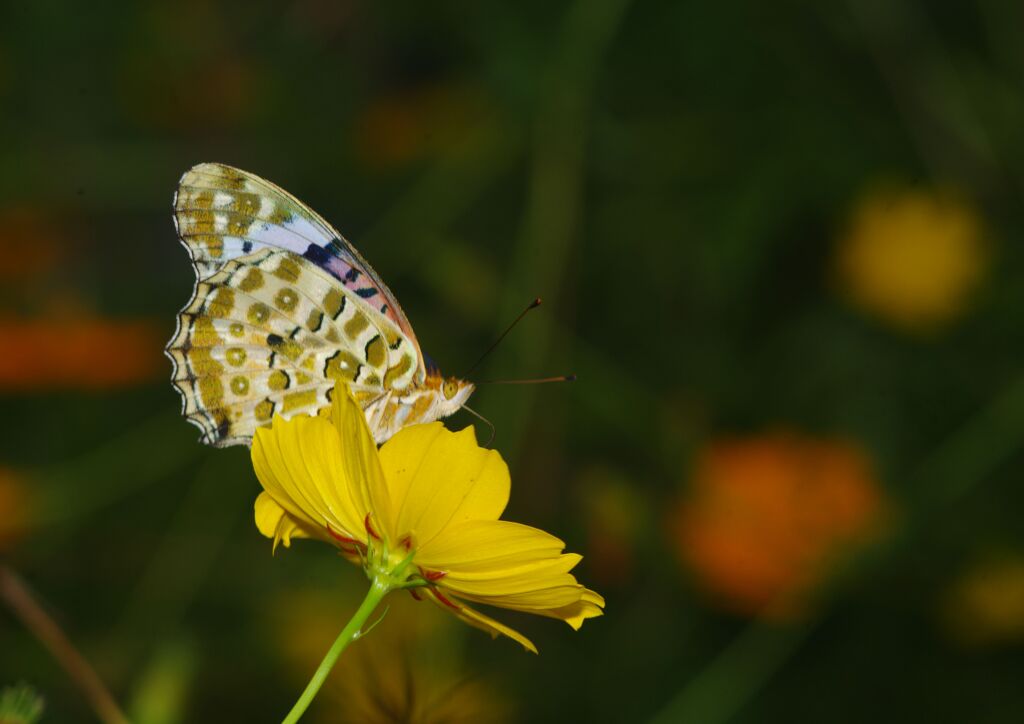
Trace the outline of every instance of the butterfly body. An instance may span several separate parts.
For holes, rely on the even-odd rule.
[[[369,402],[364,408],[370,426],[378,440],[385,440],[407,425],[429,422],[446,417],[461,409],[474,389],[473,384],[435,374],[429,374],[422,385],[417,385],[404,392],[390,392],[386,396]],[[446,396],[446,385],[451,396]]]
[[[203,431],[202,441],[219,446],[250,443],[256,427],[268,424],[275,415],[315,414],[330,407],[335,382],[345,382],[362,405],[375,439],[381,443],[407,424],[433,421],[457,411],[473,391],[473,384],[429,370],[412,328],[390,290],[348,242],[313,211],[282,190],[257,176],[218,164],[200,164],[183,175],[175,201],[175,218],[179,236],[191,255],[197,278],[193,297],[179,315],[178,328],[166,351],[174,363],[173,382],[183,397],[183,414]]]

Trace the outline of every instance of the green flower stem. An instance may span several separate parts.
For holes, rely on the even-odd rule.
[[[327,653],[302,694],[285,719],[282,724],[292,724],[298,722],[321,687],[340,655],[350,643],[361,635],[362,628],[382,600],[392,589],[391,581],[383,577],[375,577],[366,596],[358,609],[341,632]]]

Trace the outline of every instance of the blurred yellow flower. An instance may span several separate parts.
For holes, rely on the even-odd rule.
[[[849,227],[839,244],[836,263],[841,289],[851,302],[899,327],[916,331],[930,331],[952,320],[962,313],[971,293],[981,280],[986,270],[988,258],[980,221],[973,209],[952,193],[930,190],[907,189],[898,191],[878,192],[866,196],[855,210]]]
[[[360,561],[381,595],[402,587],[425,597],[467,623],[495,635],[504,634],[535,653],[537,649],[526,637],[465,604],[469,601],[562,619],[578,630],[585,619],[601,615],[604,600],[578,583],[570,572],[582,557],[563,553],[564,542],[542,531],[520,524],[498,520],[509,498],[510,482],[507,467],[498,452],[478,447],[472,426],[454,434],[439,423],[406,427],[378,450],[368,430],[363,413],[343,384],[337,387],[331,417],[275,418],[271,427],[258,430],[251,450],[254,467],[263,489],[255,504],[256,523],[261,533],[288,546],[292,538],[309,537],[332,543],[351,561]]]
[[[879,517],[881,501],[866,458],[858,448],[843,442],[816,440],[784,433],[748,439],[716,442],[700,454],[688,494],[670,515],[669,528],[680,555],[707,589],[728,607],[741,613],[789,618],[802,612],[806,596],[820,580],[838,549],[862,539]]]
[[[967,573],[955,584],[945,598],[942,614],[946,628],[953,637],[965,645],[974,646],[989,645],[1004,642],[1024,642],[1024,559],[1017,557],[1009,557],[985,562]]]

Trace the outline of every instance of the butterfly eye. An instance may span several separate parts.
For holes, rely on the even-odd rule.
[[[445,398],[450,400],[455,396],[458,390],[458,385],[452,380],[447,380],[443,383],[442,392]]]

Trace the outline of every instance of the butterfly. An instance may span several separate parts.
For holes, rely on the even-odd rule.
[[[197,278],[192,297],[178,316],[176,333],[165,349],[174,366],[172,381],[183,398],[183,415],[202,430],[201,442],[216,446],[250,444],[256,428],[270,424],[275,415],[315,414],[330,406],[335,382],[347,384],[363,408],[374,439],[381,444],[406,425],[433,421],[458,411],[475,389],[473,383],[443,375],[427,362],[409,322],[393,294],[355,248],[314,211],[277,186],[253,174],[218,163],[202,163],[183,174],[173,201],[177,234],[190,255]]]

